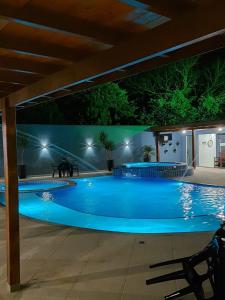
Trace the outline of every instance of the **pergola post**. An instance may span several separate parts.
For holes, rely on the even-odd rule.
[[[160,150],[159,137],[160,133],[158,132],[155,133],[155,137],[156,151],[156,161],[159,162],[160,160]]]
[[[195,132],[193,128],[192,130],[192,166],[195,170],[196,168],[196,158],[195,143]]]
[[[12,292],[18,290],[20,287],[20,249],[19,226],[19,214],[18,191],[17,159],[16,140],[16,107],[10,107],[9,102],[7,98],[5,98],[2,104],[2,124],[3,142],[4,162],[5,190],[6,214],[6,233],[7,255],[7,281],[9,289]]]

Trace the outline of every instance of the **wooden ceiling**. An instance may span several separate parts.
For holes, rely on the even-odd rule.
[[[35,100],[36,103],[61,97],[103,82],[119,79],[151,69],[175,60],[225,47],[225,1],[201,0],[79,0],[1,0],[0,9],[0,105],[3,98],[8,97],[12,106],[25,106]]]
[[[224,120],[219,120],[221,121],[205,121],[188,124],[169,125],[161,126],[157,126],[149,128],[149,131],[158,133],[171,132],[181,131],[186,130],[184,131],[193,130],[198,130],[216,128],[224,128],[225,122]]]

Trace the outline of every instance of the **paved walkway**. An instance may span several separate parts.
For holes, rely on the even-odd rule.
[[[193,176],[188,176],[184,178],[181,179],[181,180],[190,182],[217,185],[225,186],[225,168],[209,168],[197,167],[195,171]]]
[[[26,287],[17,293],[9,294],[6,289],[5,241],[4,222],[4,208],[0,208],[0,299],[30,300],[119,300],[162,300],[163,296],[170,293],[183,286],[185,282],[171,282],[149,286],[145,285],[145,279],[172,271],[178,268],[173,266],[150,270],[148,267],[149,263],[153,263],[167,259],[189,255],[201,249],[209,240],[212,233],[173,234],[153,235],[148,234],[144,235],[125,234],[93,231],[53,225],[29,220],[21,217],[21,281]],[[199,183],[202,177],[203,183],[225,184],[225,170],[203,169],[198,168],[194,176],[188,179]],[[182,299],[194,299],[193,295]]]

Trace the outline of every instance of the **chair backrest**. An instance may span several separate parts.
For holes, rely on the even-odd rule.
[[[225,243],[224,236],[223,238],[224,232],[222,236],[218,235],[215,235],[216,240],[217,239],[219,246],[219,251],[217,257],[217,258],[214,262],[214,270],[213,275],[214,287],[214,298],[217,300],[224,300],[225,298],[225,252]],[[221,229],[220,234],[222,231]],[[218,230],[217,233],[219,232]]]

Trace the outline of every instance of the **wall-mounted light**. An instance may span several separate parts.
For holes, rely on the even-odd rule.
[[[93,148],[93,144],[90,142],[87,143],[87,148],[89,149]]]
[[[125,147],[129,147],[130,144],[128,140],[127,139],[124,143]]]
[[[222,131],[224,129],[222,127],[218,127],[217,129],[218,131]]]
[[[91,138],[87,138],[84,145],[87,151],[88,149],[89,151],[93,149],[94,147],[93,139]]]
[[[48,148],[48,144],[47,143],[43,143],[42,142],[41,147],[43,150],[47,150]]]
[[[184,129],[182,130],[182,134],[186,134],[187,131]]]
[[[45,141],[40,141],[40,157],[51,157],[49,149],[50,145],[47,140],[43,140]]]

